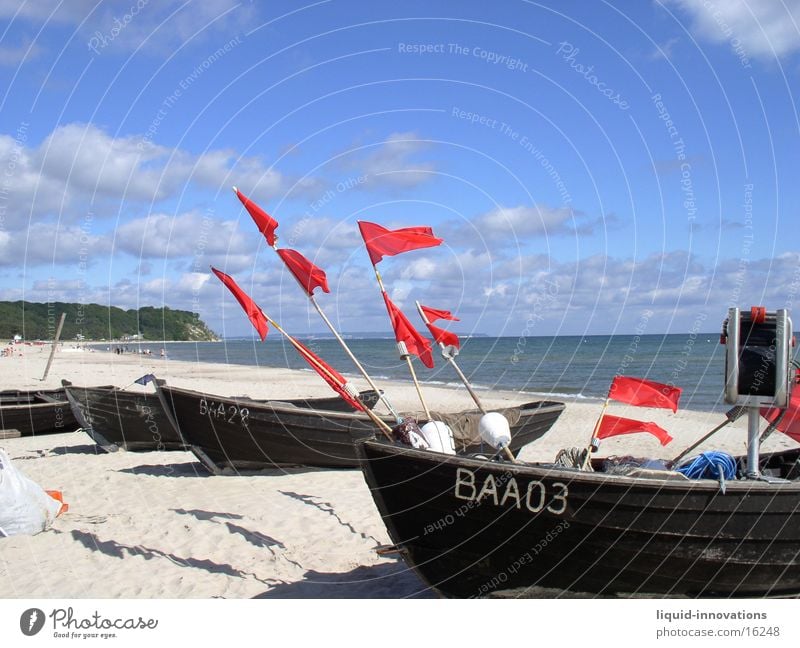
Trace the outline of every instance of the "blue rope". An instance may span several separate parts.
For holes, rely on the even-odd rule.
[[[685,465],[676,470],[690,479],[714,479],[719,481],[730,480],[736,478],[737,465],[735,459],[729,454],[719,451],[709,451],[701,454]]]

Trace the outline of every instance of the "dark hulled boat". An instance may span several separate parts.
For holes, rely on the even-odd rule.
[[[771,477],[769,481],[728,481],[724,494],[716,480],[689,480],[672,471],[640,471],[629,476],[582,471],[545,464],[510,464],[416,450],[378,441],[368,441],[358,445],[365,477],[388,531],[406,559],[432,588],[452,597],[483,596],[499,590],[515,590],[515,595],[553,595],[558,592],[604,596],[675,596],[698,597],[797,596],[800,592],[800,482]],[[761,458],[761,470],[797,480],[800,449]]]
[[[111,452],[120,448],[131,451],[182,450],[187,446],[171,421],[157,393],[134,392],[112,387],[78,387],[67,381],[62,381],[73,412],[81,426],[98,445]]]
[[[66,432],[72,432],[80,426],[73,415],[63,388],[54,390],[32,390],[28,391],[12,390],[0,391],[0,430],[17,430],[21,436],[28,436]]]
[[[170,404],[180,430],[199,458],[211,469],[259,470],[278,466],[297,465],[320,467],[353,468],[359,465],[354,442],[375,436],[376,428],[367,415],[353,412],[334,411],[311,407],[303,408],[291,403],[267,403],[246,398],[229,398],[161,385],[160,390],[165,401]],[[512,451],[517,452],[522,446],[539,438],[551,427],[565,407],[562,403],[542,401],[507,409],[512,418]],[[469,426],[474,426],[476,437],[479,414],[462,413],[454,416],[466,419]],[[483,450],[479,442],[471,441],[456,448],[474,452]],[[393,419],[384,417],[391,426],[395,423]]]
[[[134,392],[116,388],[93,388],[77,387],[66,381],[62,381],[74,412],[81,425],[98,444],[110,452],[120,448],[131,451],[185,450],[189,445],[178,430],[170,403],[161,392]],[[339,397],[312,399],[294,399],[274,402],[281,407],[308,408],[336,411],[346,406]],[[378,400],[378,394],[371,390],[360,393],[359,397],[363,403],[371,408]],[[265,406],[274,401],[253,401]],[[214,402],[220,401],[218,396],[208,396]],[[159,380],[158,385],[166,384]]]

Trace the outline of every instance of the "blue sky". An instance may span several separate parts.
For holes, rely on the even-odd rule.
[[[298,335],[323,328],[231,192],[234,183],[280,221],[281,245],[295,247],[326,269],[333,292],[318,300],[344,331],[388,331],[388,321],[354,223],[361,218],[394,227],[430,224],[446,244],[385,260],[381,269],[394,298],[409,311],[414,299],[459,314],[458,332],[518,335],[715,331],[729,306],[792,307],[800,290],[797,220],[800,129],[796,98],[800,71],[800,1],[670,0],[615,2],[315,2],[42,1],[0,2],[0,89],[0,299],[83,301],[121,306],[160,305],[196,310],[218,333],[247,334],[249,324],[207,269],[211,263],[233,275],[269,313]]]

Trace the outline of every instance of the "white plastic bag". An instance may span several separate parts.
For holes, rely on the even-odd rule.
[[[61,508],[62,504],[49,495],[37,484],[31,480],[15,467],[5,451],[0,450],[0,536],[23,535],[32,535],[47,529],[52,523]]]

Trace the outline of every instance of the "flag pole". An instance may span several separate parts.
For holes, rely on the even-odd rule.
[[[452,355],[446,352],[446,345],[441,342],[438,342],[441,352],[442,357],[448,361],[451,365],[465,386],[480,412],[483,414],[487,413],[482,403],[458,365]],[[420,302],[416,301],[415,303],[418,311],[426,326],[430,326],[430,322],[422,309]]]
[[[594,427],[587,449],[587,455],[581,467],[582,470],[586,468],[589,464],[593,446],[603,418],[610,401],[610,396],[608,396],[605,401],[601,410],[601,412]]]
[[[404,343],[398,342],[398,350],[402,359],[406,361],[408,368],[424,411],[430,422],[432,420],[428,406],[423,396],[422,391],[412,364],[410,354],[408,353]],[[373,269],[381,292],[385,299],[388,297],[382,278],[376,264],[372,263]]]
[[[326,315],[316,300],[313,294],[309,294],[298,278],[291,271],[290,273],[301,288],[306,292],[309,299],[324,322],[344,350],[346,354],[351,360],[367,382],[397,421],[401,422],[402,418],[394,408],[386,395],[377,386],[366,370],[350,349],[333,324]],[[285,260],[278,254],[277,241],[277,235],[275,235],[275,244],[268,246],[273,249],[280,259],[286,265]],[[234,186],[232,188],[238,198],[239,192],[238,187]]]
[[[332,381],[338,383],[338,379],[330,373],[326,367],[318,362],[314,356],[307,353],[305,348],[292,336],[285,331],[275,320],[264,314],[264,316],[268,322],[272,326],[283,335],[306,360],[314,365],[317,370],[323,372]],[[391,427],[384,421],[377,416],[369,407],[364,406],[363,410],[367,415],[382,431],[389,440],[393,440]]]

